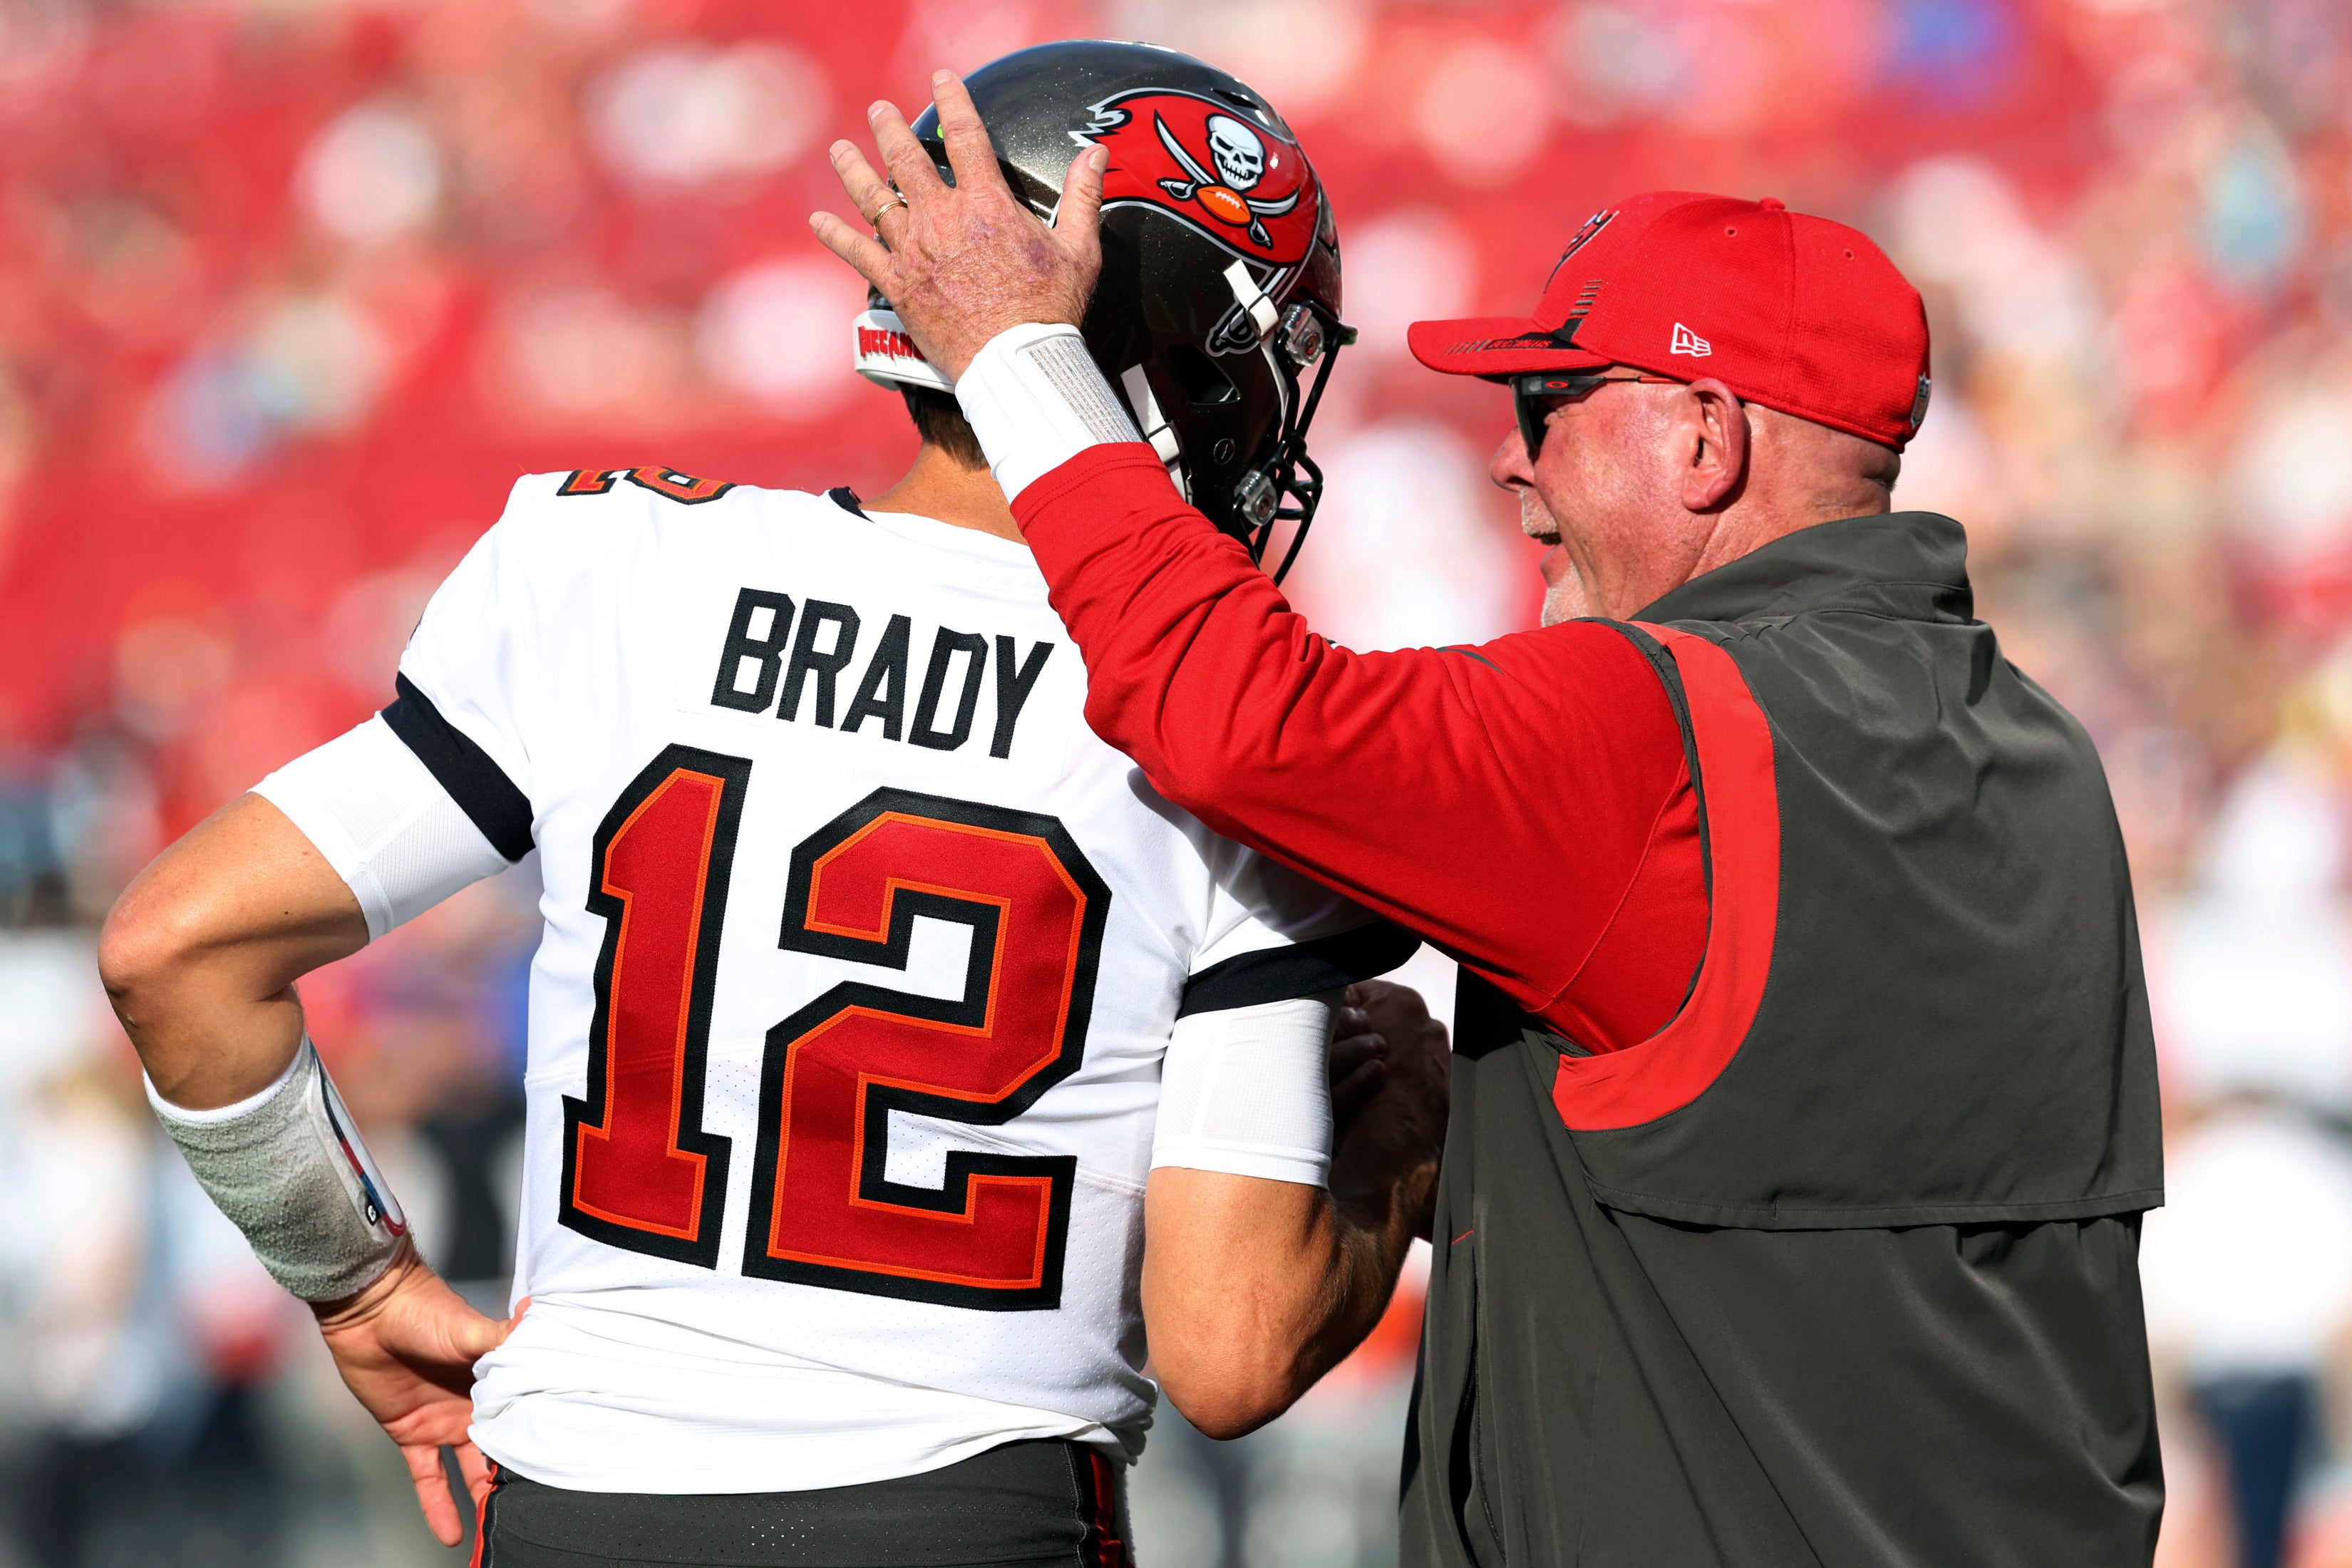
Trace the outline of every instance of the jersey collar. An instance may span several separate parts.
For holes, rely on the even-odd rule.
[[[1940,514],[1920,511],[1854,517],[1825,522],[1792,532],[1675,588],[1631,618],[1645,622],[1698,621],[1732,622],[1826,609],[1861,610],[1905,620],[1963,622],[1972,619],[1972,595],[1966,568],[1966,535],[1959,522]]]

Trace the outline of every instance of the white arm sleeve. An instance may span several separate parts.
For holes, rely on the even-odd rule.
[[[1166,1055],[1151,1167],[1175,1166],[1318,1186],[1328,1186],[1333,1129],[1328,1074],[1328,1049],[1339,992],[1191,1015],[1178,1018]]]
[[[286,764],[256,785],[253,792],[270,801],[309,838],[352,889],[366,918],[371,942],[476,880],[503,869],[509,864],[381,715]]]

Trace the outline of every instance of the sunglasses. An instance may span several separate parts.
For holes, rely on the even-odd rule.
[[[1579,402],[1590,396],[1601,385],[1612,383],[1676,384],[1676,378],[1642,374],[1570,373],[1537,373],[1519,375],[1511,379],[1517,424],[1531,464],[1539,453],[1550,409],[1555,404]]]

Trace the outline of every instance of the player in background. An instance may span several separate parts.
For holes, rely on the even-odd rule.
[[[1371,984],[1344,1018],[1356,1107],[1334,1152],[1328,1051],[1344,989],[1403,960],[1413,940],[1170,805],[1083,721],[1085,672],[954,401],[877,310],[858,323],[860,368],[903,388],[924,440],[907,478],[877,500],[753,489],[652,468],[532,476],[435,596],[404,656],[388,710],[287,766],[170,848],[122,897],[101,939],[101,965],[166,1129],[279,1280],[312,1303],[347,1384],[404,1450],[436,1533],[459,1538],[437,1445],[456,1445],[481,1512],[482,1561],[511,1568],[562,1562],[893,1564],[1128,1563],[1121,1474],[1140,1447],[1159,1383],[1204,1431],[1230,1436],[1276,1415],[1370,1330],[1427,1214],[1444,1114],[1444,1037],[1408,992]],[[1106,142],[1157,164],[1107,226],[1115,251],[1087,345],[1161,451],[1205,506],[1261,549],[1277,518],[1312,513],[1300,375],[1340,333],[1335,237],[1310,167],[1262,98],[1198,60],[1140,46],[1076,43],[1023,52],[971,78],[1013,175],[1046,212],[1077,156]],[[546,930],[532,969],[517,1315],[495,1324],[463,1305],[423,1264],[305,1034],[295,980],[535,850]]]

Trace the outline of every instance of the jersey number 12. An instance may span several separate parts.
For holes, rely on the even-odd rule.
[[[743,1272],[750,1276],[982,1310],[1051,1309],[1059,1303],[1075,1159],[950,1151],[942,1187],[906,1185],[887,1176],[891,1110],[987,1127],[1019,1116],[1081,1062],[1110,892],[1056,818],[884,787],[794,847],[779,942],[782,948],[904,969],[916,915],[962,923],[972,932],[962,995],[944,1000],[854,981],[838,984],[768,1030]],[[674,744],[638,774],[607,814],[595,837],[589,909],[609,922],[595,972],[587,1099],[566,1097],[561,1223],[610,1245],[715,1269],[732,1142],[701,1128],[707,1046],[729,876],[751,762]]]

